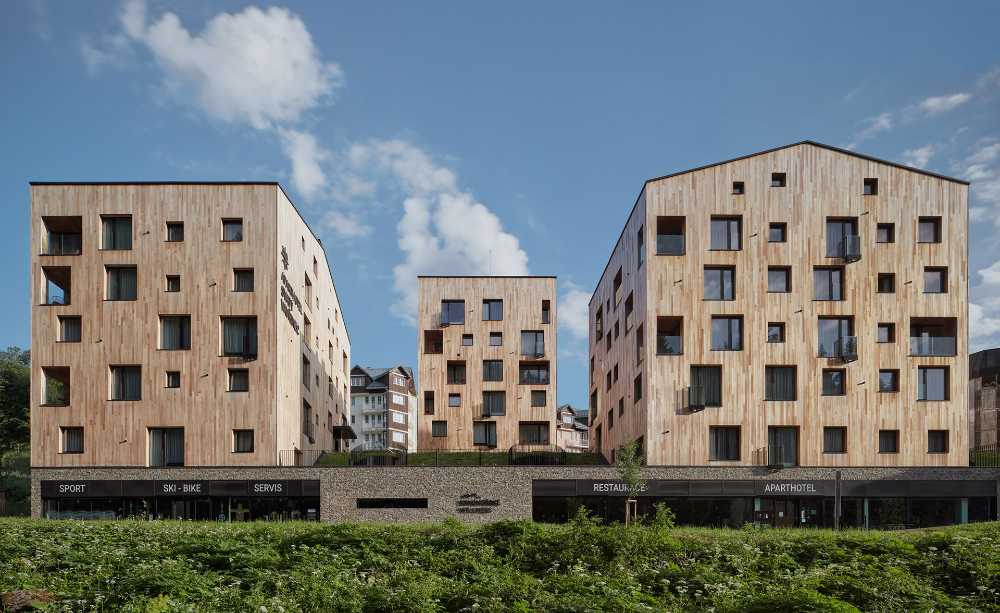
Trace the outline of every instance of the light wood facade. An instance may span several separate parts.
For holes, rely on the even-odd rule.
[[[591,446],[608,456],[626,441],[640,440],[650,465],[775,465],[769,428],[790,427],[798,441],[794,463],[806,466],[959,466],[968,464],[967,223],[967,183],[808,141],[645,182],[590,303],[590,360]],[[741,347],[737,350],[713,350],[713,316],[741,317]],[[733,297],[727,300],[706,298],[706,267],[733,267]],[[821,357],[820,318],[848,317],[835,357]],[[721,366],[720,403],[705,402],[704,386],[695,385],[692,366]],[[737,221],[738,249],[712,249],[712,220],[721,216]],[[821,300],[815,267],[834,267],[842,277],[840,300]],[[917,400],[921,373],[931,381],[943,371],[921,371],[920,367],[944,367],[946,400]],[[713,454],[710,429],[721,426],[739,427],[735,453]],[[794,400],[778,400],[768,381],[780,366],[793,367]],[[828,256],[828,222],[846,221],[849,249],[836,257]],[[823,380],[827,369],[841,372],[844,394],[824,395]],[[790,284],[787,292],[769,291],[769,269],[774,267],[774,290],[785,268]],[[921,221],[936,225],[938,242],[921,242]],[[783,324],[783,342],[769,342],[769,324]],[[944,273],[946,292],[927,293],[938,277],[935,268]],[[928,330],[946,330],[927,343]],[[936,398],[933,383],[920,392]],[[625,316],[628,299],[633,313]]]
[[[489,449],[506,450],[515,445],[555,445],[557,346],[556,277],[423,277],[418,278],[418,449]],[[493,405],[501,408],[503,414],[485,415]],[[523,332],[532,332],[532,343],[524,343]],[[499,301],[501,306],[486,307],[483,301]],[[444,307],[444,302],[462,302],[454,307]],[[487,368],[492,375],[483,380]],[[495,309],[488,316],[483,309]]]
[[[146,466],[160,462],[150,455],[154,428],[183,428],[183,464],[189,466],[263,466],[294,461],[295,452],[336,447],[334,429],[346,422],[350,342],[324,249],[277,183],[151,183],[67,184],[35,183],[31,187],[32,367],[32,466]],[[249,331],[240,342],[248,349],[238,356],[224,343],[224,317],[256,318],[256,351],[252,349]],[[135,299],[110,300],[111,266],[135,267]],[[189,318],[189,348],[165,349],[163,315]],[[116,400],[113,366],[138,366],[138,400]],[[47,273],[70,281],[68,304],[47,304]],[[130,236],[118,249],[108,248],[104,218],[122,218]],[[69,373],[69,393],[60,402],[47,403],[47,375]],[[78,342],[63,342],[63,320],[79,316]],[[82,427],[82,452],[67,452],[67,431]],[[51,244],[73,234],[68,249]]]

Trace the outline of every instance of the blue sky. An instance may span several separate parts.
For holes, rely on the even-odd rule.
[[[971,319],[974,349],[1000,344],[1000,85],[999,3],[991,2],[710,3],[499,3],[282,3],[50,2],[8,2],[0,30],[0,130],[6,146],[0,173],[0,197],[7,214],[0,235],[6,269],[2,277],[0,343],[27,346],[29,313],[28,180],[280,180],[325,242],[349,326],[355,360],[369,365],[415,364],[417,335],[410,319],[416,273],[550,273],[560,276],[560,401],[586,405],[586,303],[644,179],[808,138],[972,180]]]

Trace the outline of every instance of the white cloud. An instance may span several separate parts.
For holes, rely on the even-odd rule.
[[[997,261],[987,268],[979,270],[978,273],[982,280],[982,285],[993,286],[1000,286],[1000,261]]]
[[[987,142],[966,159],[971,164],[985,164],[993,161],[1000,157],[1000,142],[995,142],[991,143]]]
[[[994,312],[988,312],[980,304],[969,302],[969,335],[973,345],[981,345],[985,339],[1000,332],[1000,317],[996,317]]]
[[[561,327],[578,340],[587,340],[589,335],[589,302],[591,298],[591,294],[581,289],[573,283],[564,283],[558,305],[558,319]]]
[[[889,112],[884,112],[876,116],[865,119],[865,127],[856,134],[854,140],[845,147],[851,151],[862,142],[882,132],[888,131],[892,129],[894,125],[893,113]]]
[[[363,237],[371,234],[372,228],[364,223],[356,213],[352,212],[345,212],[334,209],[327,212],[322,219],[322,226],[332,231],[341,238],[346,239]]]
[[[918,168],[925,168],[935,151],[934,145],[929,144],[922,147],[905,150],[902,154],[902,159],[905,164]]]
[[[918,104],[918,108],[927,115],[934,115],[950,111],[968,102],[972,98],[971,94],[965,93],[958,93],[950,95],[933,97],[926,98]]]
[[[296,130],[281,128],[278,131],[282,141],[283,150],[292,163],[292,183],[296,188],[307,200],[311,200],[327,187],[327,177],[320,164],[331,157],[329,152],[318,145],[316,139],[312,134]]]
[[[1000,142],[990,139],[985,139],[978,142],[971,154],[966,157],[964,162],[956,165],[962,177],[971,182],[971,192],[973,200],[978,206],[970,208],[970,221],[992,221],[996,226],[1000,226],[1000,177],[1000,167],[997,163],[1000,159]]]

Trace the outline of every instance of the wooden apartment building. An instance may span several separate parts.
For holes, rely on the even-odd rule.
[[[419,449],[489,449],[506,450],[516,446],[554,446],[555,430],[557,352],[556,277],[526,276],[422,276],[418,278],[419,289],[418,324],[418,376],[421,390],[418,396],[418,445]]]
[[[590,302],[590,390],[591,446],[609,457],[625,442],[639,440],[649,465],[962,466],[968,463],[967,228],[967,182],[807,141],[646,181]]]
[[[31,460],[34,467],[135,466],[259,466],[296,463],[303,452],[338,448],[351,432],[347,425],[350,342],[324,249],[277,183],[33,183],[31,187],[31,355]]]

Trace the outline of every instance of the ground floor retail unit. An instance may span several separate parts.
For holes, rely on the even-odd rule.
[[[635,496],[639,515],[651,516],[659,504],[669,507],[679,525],[740,527],[749,524],[783,527],[833,527],[879,529],[894,529],[949,525],[997,519],[997,480],[886,480],[864,481],[812,480],[770,480],[648,480]],[[532,486],[532,515],[536,521],[565,522],[581,507],[607,521],[624,521],[626,491],[621,482],[601,480],[534,480]]]

